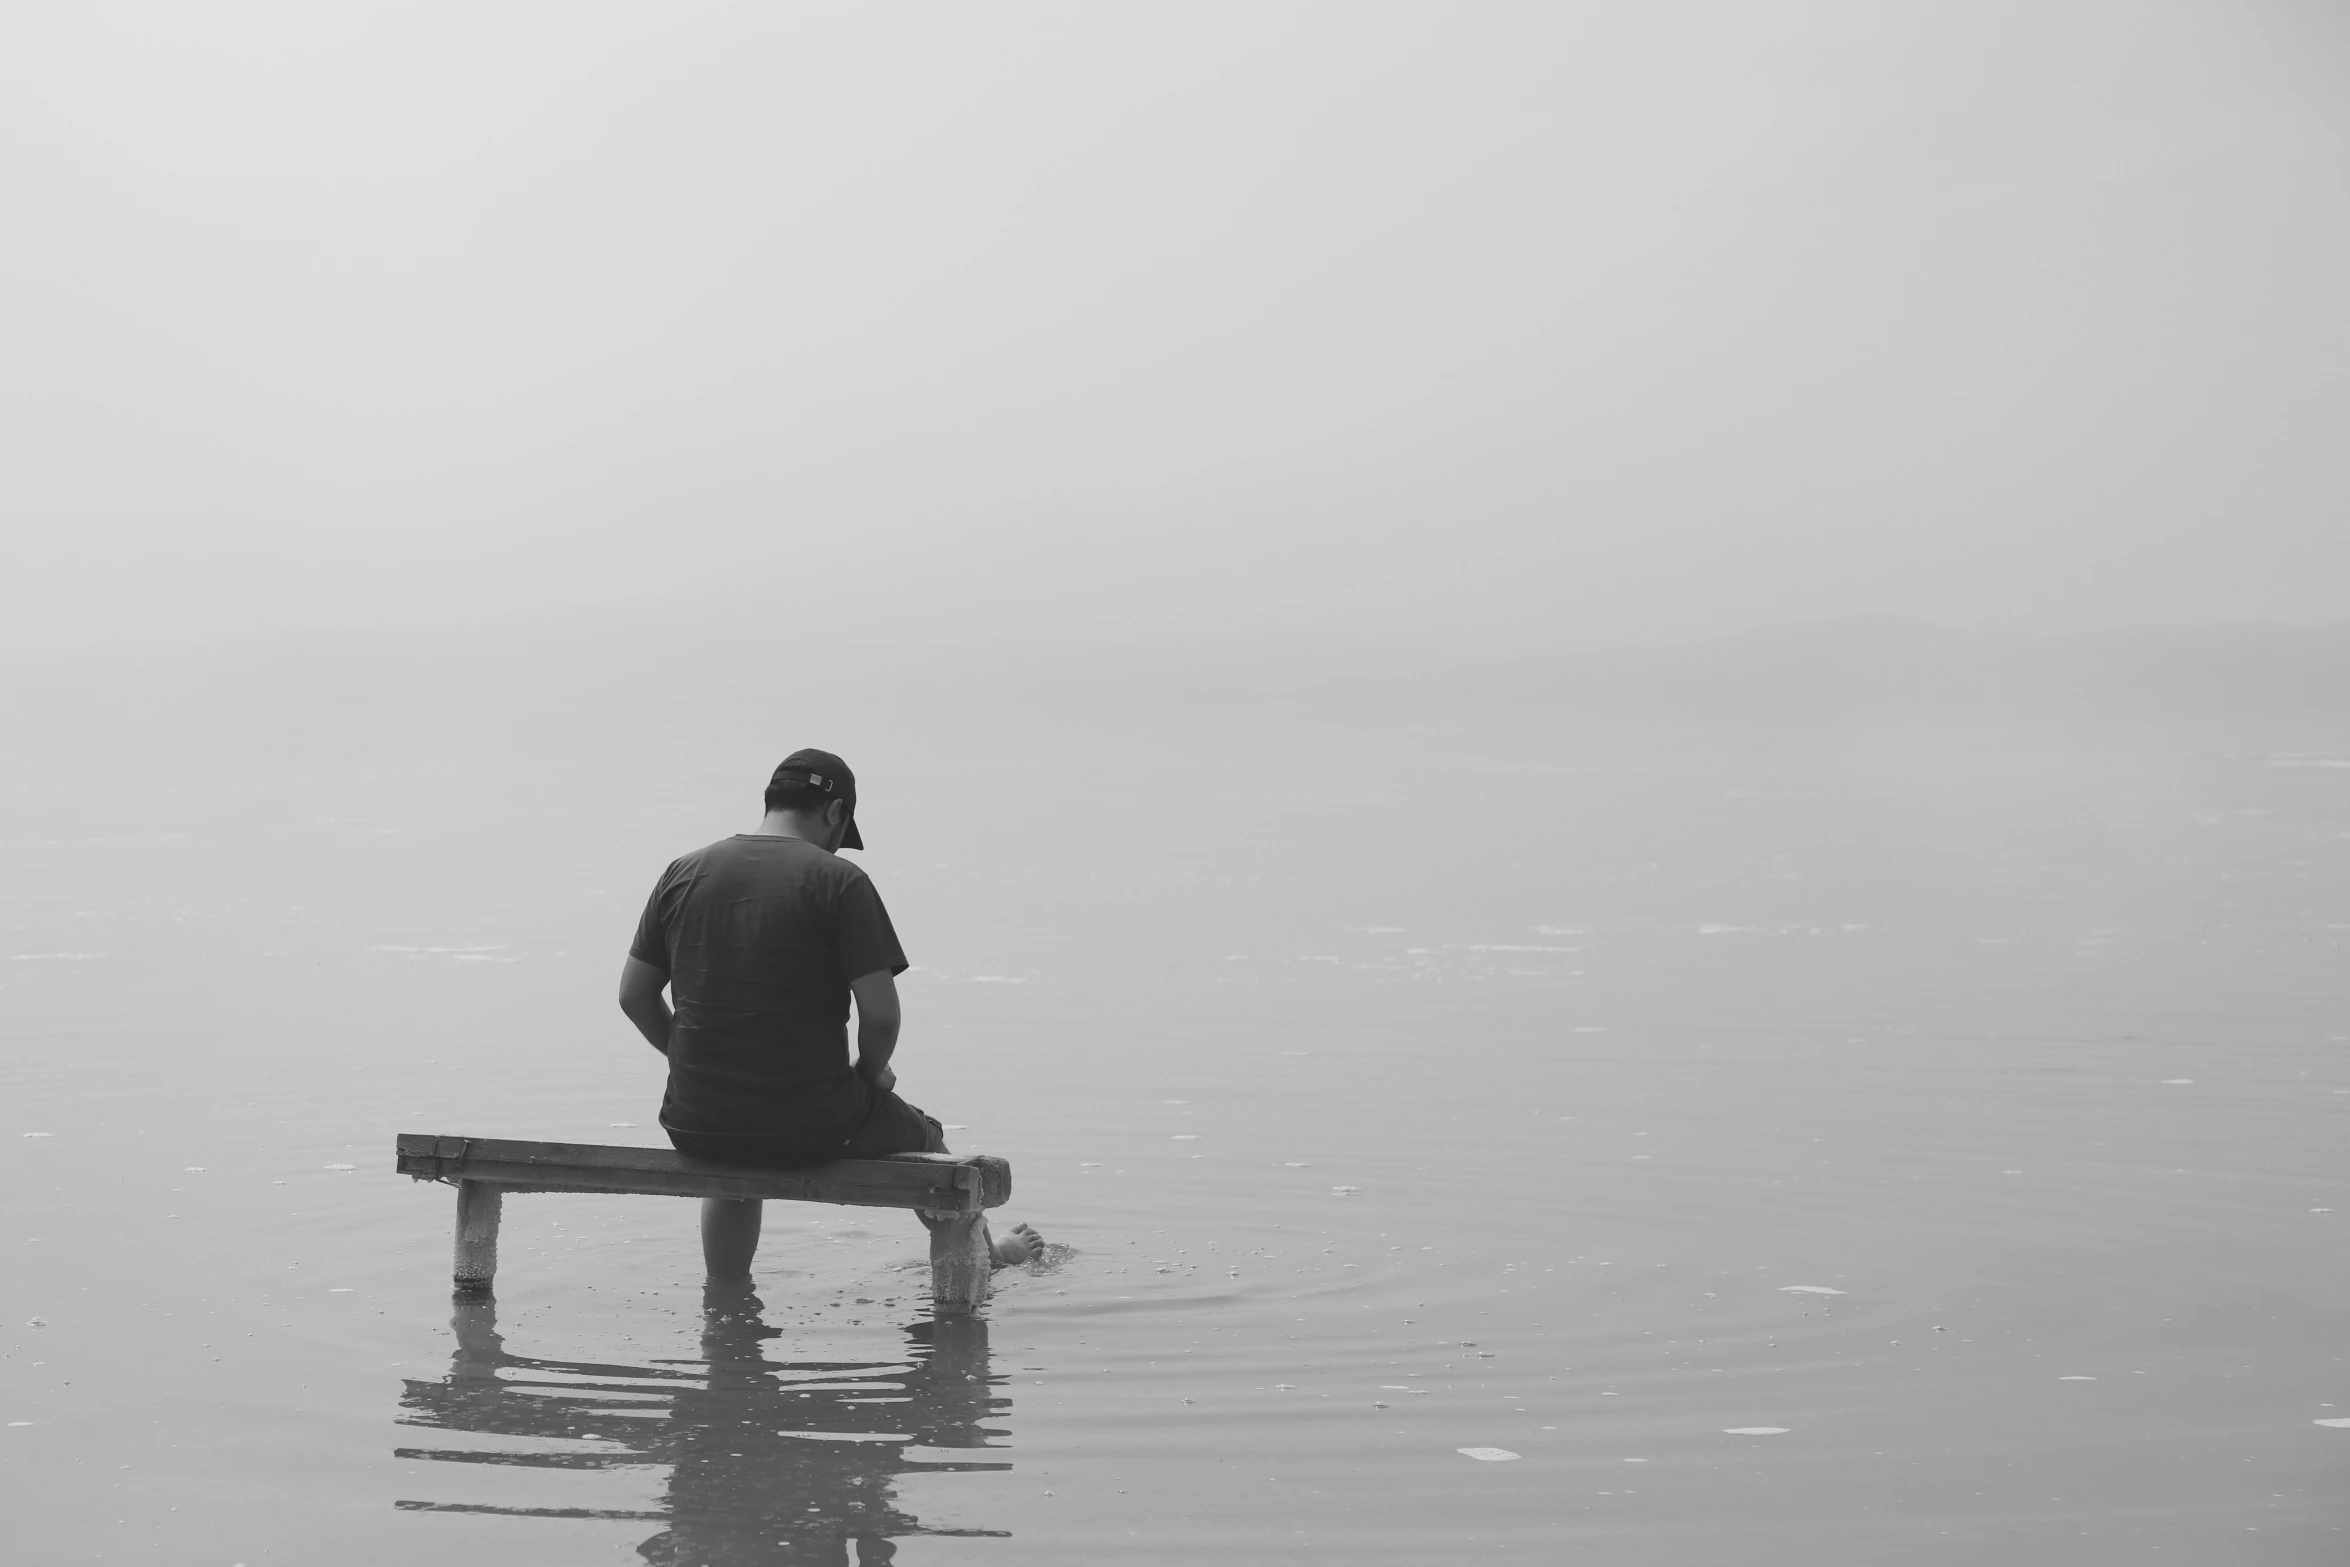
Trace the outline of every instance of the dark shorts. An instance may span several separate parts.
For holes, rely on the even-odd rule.
[[[803,1135],[745,1131],[708,1132],[662,1125],[677,1151],[689,1158],[744,1166],[787,1167],[826,1162],[836,1158],[877,1158],[896,1153],[944,1150],[942,1123],[891,1092],[874,1092],[863,1121],[843,1138],[837,1135],[813,1144]]]

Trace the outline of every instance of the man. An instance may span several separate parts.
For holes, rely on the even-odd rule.
[[[722,840],[671,863],[652,891],[623,967],[619,1007],[670,1064],[660,1122],[679,1151],[689,1157],[755,1166],[784,1166],[904,1152],[946,1152],[941,1123],[897,1096],[891,1063],[902,1021],[894,977],[909,966],[878,894],[864,871],[837,856],[841,848],[861,849],[854,776],[838,755],[804,748],[780,763],[767,786],[759,831]],[[705,1262],[713,1280],[747,1277],[760,1235],[760,1200],[704,1199],[700,1222]],[[1024,1223],[989,1247],[998,1266],[1042,1256],[1039,1234]],[[852,995],[858,1019],[857,1058],[850,1064],[846,1028]]]

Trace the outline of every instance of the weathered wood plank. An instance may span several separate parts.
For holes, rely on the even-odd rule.
[[[397,1170],[420,1178],[451,1179],[516,1191],[567,1191],[733,1198],[764,1198],[974,1213],[1003,1204],[1010,1192],[1009,1163],[993,1156],[914,1154],[875,1160],[846,1160],[792,1169],[756,1169],[690,1160],[668,1149],[540,1142],[403,1133],[397,1139]]]

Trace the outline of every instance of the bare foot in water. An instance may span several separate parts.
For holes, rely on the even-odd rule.
[[[1024,1222],[1014,1226],[1007,1234],[991,1235],[991,1253],[995,1265],[1002,1266],[1026,1264],[1040,1259],[1044,1253],[1044,1243],[1040,1234],[1030,1225]]]

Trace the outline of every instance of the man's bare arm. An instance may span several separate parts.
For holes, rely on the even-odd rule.
[[[884,1091],[894,1090],[896,1078],[889,1065],[901,1028],[901,1011],[893,975],[885,969],[853,979],[851,986],[858,1013],[858,1057],[855,1069],[873,1086]]]
[[[670,980],[667,972],[632,957],[625,960],[619,986],[618,999],[620,1008],[654,1048],[666,1055],[670,1046],[673,1012],[661,992]]]

